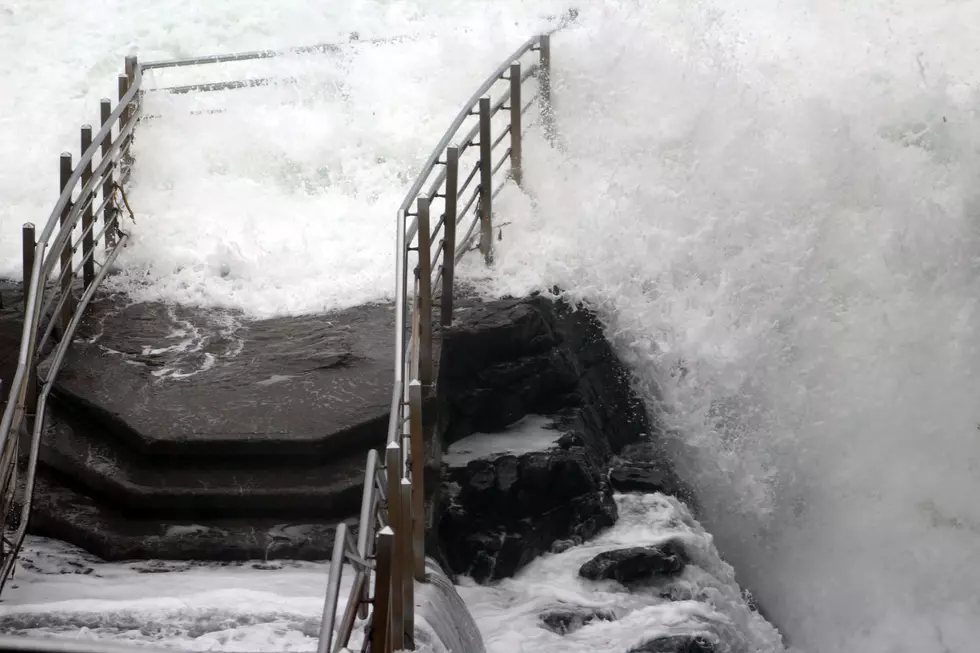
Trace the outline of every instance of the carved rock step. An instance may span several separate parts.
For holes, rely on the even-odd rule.
[[[335,527],[333,520],[250,520],[230,519],[196,520],[133,519],[122,515],[70,488],[48,471],[41,470],[38,477],[30,530],[35,534],[71,542],[108,561],[136,559],[191,560],[215,560],[219,561],[284,559],[315,560],[327,559],[331,556]]]
[[[85,423],[102,425],[104,437],[112,436],[144,454],[226,457],[335,455],[384,441],[390,404],[394,313],[391,305],[367,305],[326,314],[249,321],[234,313],[158,303],[129,303],[125,296],[100,297],[83,322],[56,381],[56,395],[63,407],[84,415]]]
[[[281,461],[268,457],[259,460],[251,458],[156,459],[134,453],[114,440],[102,438],[75,419],[71,425],[56,415],[48,415],[40,456],[40,464],[57,472],[109,507],[125,515],[141,517],[204,518],[212,517],[343,518],[357,513],[360,502],[366,452],[341,456],[326,460],[311,458],[305,464],[289,459]]]

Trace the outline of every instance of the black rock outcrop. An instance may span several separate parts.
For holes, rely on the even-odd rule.
[[[603,552],[590,560],[580,568],[579,575],[590,580],[612,579],[624,584],[640,581],[656,576],[675,575],[681,572],[689,562],[688,556],[682,545],[674,539],[652,546],[634,547]]]
[[[569,608],[557,608],[541,614],[540,619],[545,628],[560,635],[569,634],[595,621],[616,621],[616,616],[611,610],[579,608],[567,607]]]
[[[444,334],[439,384],[443,445],[449,445],[472,434],[501,432],[528,415],[549,415],[553,421],[554,439],[538,450],[513,453],[506,447],[464,460],[449,458],[443,473],[436,528],[448,565],[454,572],[470,575],[480,582],[510,576],[541,553],[583,542],[614,523],[617,515],[607,474],[610,458],[629,444],[660,433],[648,418],[645,407],[632,390],[629,373],[615,355],[596,316],[586,309],[576,309],[550,297],[538,295],[530,298],[493,301],[464,312]]]
[[[670,635],[652,639],[632,649],[627,653],[716,653],[716,649],[709,639],[700,635]]]

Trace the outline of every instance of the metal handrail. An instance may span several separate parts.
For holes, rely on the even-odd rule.
[[[382,455],[372,449],[368,455],[356,545],[342,543],[349,539],[347,524],[338,524],[317,653],[346,652],[357,615],[366,622],[365,647],[376,653],[385,653],[413,647],[414,582],[425,582],[423,462],[425,457],[422,412],[423,395],[433,391],[433,297],[441,292],[441,323],[444,327],[452,324],[454,267],[469,246],[476,224],[481,226],[480,248],[489,264],[492,260],[492,201],[509,181],[522,184],[522,117],[538,99],[546,134],[554,134],[550,104],[550,35],[565,25],[529,39],[505,59],[479,86],[449,124],[411,186],[396,214],[395,360],[386,445]],[[333,636],[344,560],[355,566],[355,576],[345,611]],[[479,157],[460,186],[460,158],[468,148],[479,146]],[[539,86],[530,103],[521,102],[521,88],[534,76]],[[460,241],[455,229],[475,205],[473,223]],[[411,308],[409,312],[408,270],[412,251],[416,261]],[[443,199],[444,210],[431,229],[431,199]],[[508,123],[494,135],[492,120],[503,110],[508,109]],[[494,177],[508,160],[511,164],[508,176],[495,185]],[[531,52],[539,52],[539,60],[522,69],[521,60]],[[475,179],[477,184],[468,202],[459,198]],[[502,80],[509,83],[496,99],[489,97]],[[460,137],[465,122],[475,115],[479,120]],[[374,576],[374,596],[367,595],[371,572]],[[509,139],[509,144],[495,161],[494,152]],[[369,542],[376,543],[372,557]]]
[[[29,456],[19,523],[12,541],[5,538],[0,546],[0,591],[9,577],[25,536],[30,515],[41,435],[43,431],[46,402],[65,355],[86,308],[129,236],[118,228],[119,210],[114,205],[114,194],[126,177],[129,152],[135,126],[138,121],[142,73],[135,57],[126,57],[126,74],[119,75],[119,102],[113,111],[109,99],[100,102],[101,129],[93,138],[90,125],[81,128],[82,153],[73,169],[70,153],[61,154],[61,192],[39,237],[35,239],[35,226],[28,222],[23,228],[24,284],[24,322],[17,365],[0,425],[0,527],[4,531],[16,494],[19,438],[13,436],[21,432],[24,418],[34,414]],[[52,334],[57,318],[62,322],[62,333],[38,392],[37,358]],[[95,272],[95,244],[103,238],[106,242],[105,257],[99,272]],[[80,269],[83,273],[83,288],[78,301],[73,294],[74,279]],[[48,282],[57,264],[61,270],[50,288]],[[50,309],[52,313],[42,335],[42,318]],[[81,222],[82,234],[72,243],[72,235]],[[104,227],[96,235],[94,226],[101,217]],[[103,195],[102,202],[93,210],[97,192]],[[74,267],[74,259],[81,247],[81,263]],[[118,124],[118,135],[113,139],[113,131]]]

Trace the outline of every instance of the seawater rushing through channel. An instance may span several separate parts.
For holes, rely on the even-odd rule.
[[[678,466],[702,495],[704,522],[726,559],[794,645],[811,652],[975,651],[980,630],[980,420],[977,298],[980,294],[980,204],[977,193],[980,106],[976,3],[912,0],[887,1],[609,1],[580,3],[578,24],[554,39],[556,111],[562,147],[554,150],[532,134],[525,148],[526,194],[510,188],[496,206],[504,229],[491,275],[469,260],[464,274],[498,294],[560,284],[570,296],[596,306],[650,401],[662,394]],[[362,2],[326,7],[314,2],[265,3],[109,2],[110,22],[76,4],[51,0],[41,10],[21,4],[0,6],[0,49],[9,65],[0,68],[0,121],[9,137],[0,142],[0,274],[18,275],[17,231],[23,221],[43,222],[55,199],[57,152],[76,148],[75,122],[94,121],[97,98],[110,95],[123,54],[137,50],[146,59],[320,42],[360,29],[364,38],[402,33],[438,34],[405,49],[371,48],[330,63],[307,63],[310,83],[218,99],[157,101],[160,122],[143,126],[131,198],[142,215],[117,282],[138,295],[241,309],[252,315],[310,312],[388,296],[392,287],[393,209],[449,118],[500,56],[567,7],[560,2]],[[220,103],[227,113],[195,123],[185,116],[198,103]],[[464,587],[470,605],[499,605]],[[483,631],[509,625],[483,615]]]

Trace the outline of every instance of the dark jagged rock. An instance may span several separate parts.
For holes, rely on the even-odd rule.
[[[616,621],[616,616],[612,611],[599,609],[573,608],[558,608],[539,615],[544,627],[560,635],[564,635],[575,631],[597,620],[602,621]]]
[[[448,468],[443,490],[447,506],[439,525],[439,532],[449,563],[456,572],[466,574],[481,582],[510,576],[537,556],[549,550],[556,540],[585,541],[616,522],[617,510],[610,491],[583,446],[565,450],[558,449],[474,460],[463,466]]]
[[[661,493],[677,497],[686,503],[694,512],[698,511],[695,495],[680,479],[669,462],[668,456],[663,450],[661,443],[655,440],[648,439],[625,446],[612,461],[609,473],[609,480],[615,492],[628,493],[636,492],[646,494]]]
[[[503,429],[528,414],[555,414],[572,407],[580,409],[572,419],[582,422],[585,428],[570,428],[588,436],[594,449],[606,456],[637,440],[643,434],[660,434],[659,425],[650,423],[644,404],[631,388],[629,371],[618,359],[603,334],[601,323],[591,311],[572,307],[550,296],[536,295],[529,298],[489,301],[461,313],[443,335],[439,390],[445,407],[443,441],[446,446],[473,433],[492,433]]]
[[[492,301],[461,312],[453,326],[445,330],[439,380],[443,445],[450,445],[474,433],[498,433],[528,415],[552,415],[557,429],[552,444],[512,456],[502,449],[476,460],[448,463],[443,474],[437,531],[451,569],[483,581],[510,576],[541,553],[584,541],[615,522],[617,514],[607,476],[608,461],[627,444],[659,433],[659,427],[649,421],[645,407],[630,387],[630,375],[613,352],[595,315],[586,309],[577,310],[551,297],[539,295],[528,298]]]
[[[681,572],[689,561],[688,555],[681,544],[674,539],[654,546],[634,547],[604,552],[594,557],[580,568],[579,575],[590,580],[612,579],[624,584],[643,580],[658,575],[675,575]]]
[[[670,635],[652,639],[634,648],[630,649],[628,653],[716,653],[717,649],[707,637],[700,635]]]

